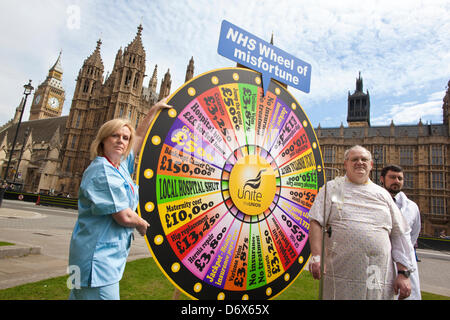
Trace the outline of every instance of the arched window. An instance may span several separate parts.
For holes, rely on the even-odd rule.
[[[75,128],[78,128],[80,123],[81,114],[78,112],[77,119],[75,124]]]
[[[129,85],[131,80],[132,74],[131,70],[128,70],[126,74],[125,81],[124,85],[125,83],[125,85]]]
[[[137,88],[139,81],[139,74],[136,74],[134,79],[133,88]]]
[[[73,149],[75,147],[76,139],[77,141],[77,136],[74,135],[72,138],[71,148]]]
[[[89,89],[89,80],[87,79],[84,80],[83,93],[87,93]]]

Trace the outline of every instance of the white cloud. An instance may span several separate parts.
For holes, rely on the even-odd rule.
[[[2,47],[0,54],[0,83],[2,99],[0,101],[0,125],[14,117],[14,112],[22,97],[24,84],[28,83],[29,78],[33,80],[32,85],[37,87],[38,83],[37,79],[43,80],[48,70],[56,60],[61,45],[58,32],[64,22],[56,12],[62,9],[63,4],[59,2],[53,3],[51,7],[46,5],[49,1],[24,1],[20,3],[1,1],[0,6],[0,24]],[[28,119],[28,114],[24,115],[24,119]]]
[[[417,119],[425,119],[431,117],[440,116],[442,113],[442,103],[439,101],[431,101],[411,106],[395,105],[390,113],[393,117],[394,123],[418,123]]]
[[[444,90],[440,91],[439,91],[429,94],[428,96],[428,100],[433,101],[440,101],[442,102],[444,97],[446,93],[446,91]]]
[[[441,122],[442,116],[442,99],[438,100],[432,100],[421,103],[411,102],[407,102],[400,104],[393,105],[389,112],[382,116],[377,117],[372,120],[372,125],[384,125],[392,120],[393,120],[395,124],[417,124],[421,119],[422,122],[431,121],[434,123]]]

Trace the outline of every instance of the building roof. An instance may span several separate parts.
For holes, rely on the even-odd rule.
[[[84,64],[84,65],[88,65],[95,66],[102,70],[103,70],[104,67],[100,52],[100,48],[102,43],[100,39],[97,41],[97,45],[96,48],[93,52],[89,57],[85,59]]]
[[[23,121],[20,126],[20,127],[16,142],[18,144],[22,144],[27,128],[32,131],[32,138],[34,143],[41,143],[43,140],[45,143],[49,143],[59,127],[59,135],[62,140],[64,133],[66,123],[68,116],[64,116],[60,117],[55,117],[51,118],[27,121]],[[5,134],[7,134],[7,141],[8,145],[12,143],[17,129],[17,123],[15,123],[0,132],[0,142],[3,141]]]
[[[447,136],[447,127],[443,124],[422,124],[421,122],[417,125],[396,125],[382,126],[360,127],[348,127],[326,128],[319,127],[315,129],[319,138],[324,138],[328,137],[333,138],[346,138],[371,137],[393,137],[391,136],[400,137],[410,137],[441,136]],[[343,130],[343,134],[341,137],[341,130]],[[367,128],[367,135],[365,133]]]
[[[145,58],[145,51],[143,46],[141,37],[143,28],[141,24],[137,27],[138,31],[135,37],[131,43],[125,48],[124,52],[132,52],[142,56]]]
[[[50,71],[54,70],[60,73],[63,73],[63,70],[61,64],[61,57],[62,51],[60,51],[59,55],[55,63],[50,69]]]

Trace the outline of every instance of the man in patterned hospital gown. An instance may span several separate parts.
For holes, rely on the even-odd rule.
[[[345,152],[344,157],[345,177],[339,177],[327,183],[327,188],[322,187],[309,213],[311,223],[309,233],[309,238],[312,256],[309,262],[310,271],[315,279],[320,279],[321,275],[320,271],[322,244],[322,226],[331,227],[331,236],[325,235],[325,243],[323,285],[323,299],[394,299],[394,294],[399,294],[399,298],[403,299],[409,296],[411,291],[411,284],[408,278],[396,274],[396,269],[412,271],[413,265],[409,253],[411,249],[411,244],[407,237],[409,231],[409,227],[388,192],[383,188],[370,181],[369,176],[373,164],[370,152],[361,146],[354,146]],[[324,202],[325,188],[327,193],[326,198],[326,212],[324,217]]]

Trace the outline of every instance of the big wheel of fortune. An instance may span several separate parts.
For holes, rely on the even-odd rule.
[[[319,188],[324,184],[324,171],[319,145],[312,126],[300,105],[282,85],[272,80],[264,96],[260,74],[249,69],[237,68],[226,68],[207,72],[186,83],[169,98],[168,103],[175,108],[162,111],[149,129],[141,151],[137,177],[140,199],[138,212],[150,225],[145,238],[153,257],[164,274],[178,289],[193,299],[239,300],[244,299],[272,299],[289,286],[302,271],[310,255],[308,239],[309,221],[308,214]]]

